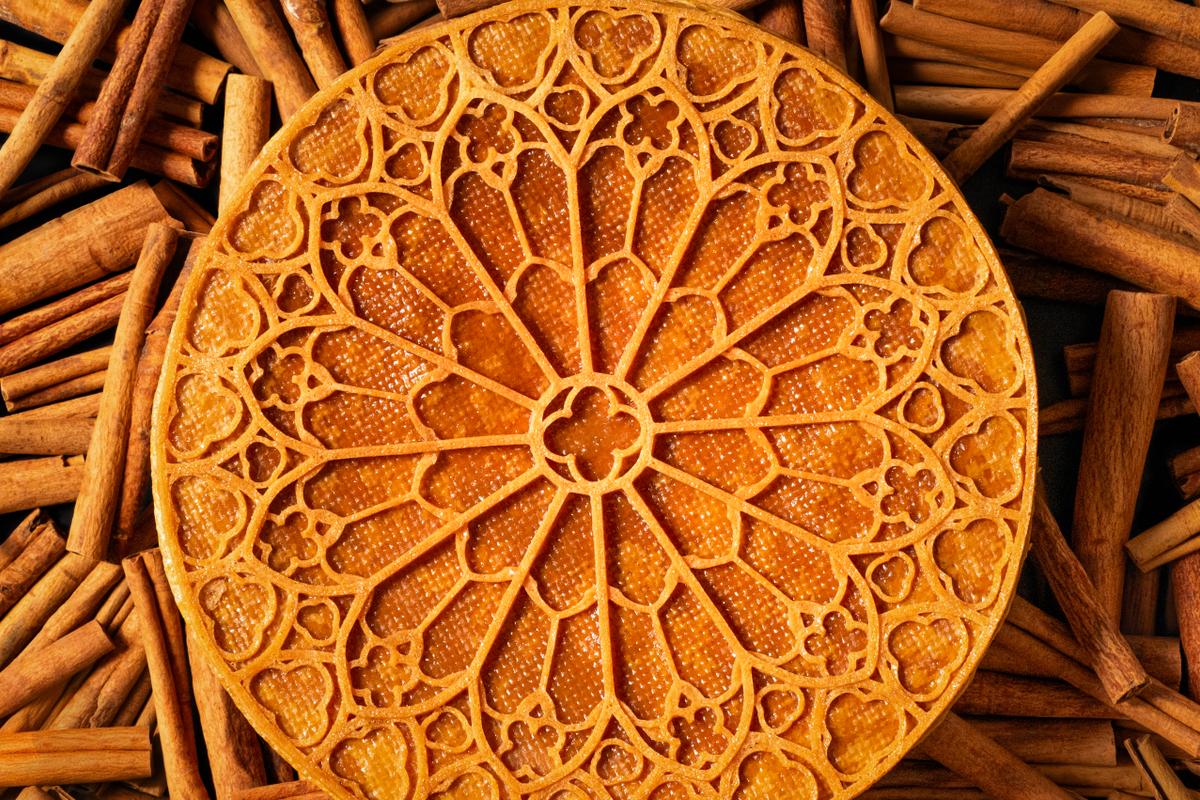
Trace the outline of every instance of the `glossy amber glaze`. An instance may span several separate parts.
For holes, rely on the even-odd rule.
[[[895,120],[823,62],[729,14],[635,1],[618,4],[518,1],[406,37],[320,94],[270,144],[200,254],[172,338],[155,416],[154,484],[167,564],[185,619],[251,723],[305,775],[339,798],[850,798],[911,748],[963,686],[1007,607],[1026,542],[1036,425],[1032,364],[1020,312],[989,244],[955,188]]]

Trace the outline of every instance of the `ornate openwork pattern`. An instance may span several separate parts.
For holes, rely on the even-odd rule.
[[[186,617],[251,722],[307,776],[341,798],[846,798],[862,790],[910,747],[960,690],[1005,611],[1026,541],[1036,427],[1030,351],[1019,311],[993,251],[959,194],[904,129],[839,73],[731,15],[631,0],[616,4],[519,1],[410,35],[321,94],[269,145],[239,199],[215,227],[188,285],[158,397],[155,488],[169,570]]]

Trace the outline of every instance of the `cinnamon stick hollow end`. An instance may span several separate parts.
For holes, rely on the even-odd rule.
[[[202,660],[259,732],[321,790],[339,799],[377,793],[537,796],[615,781],[645,794],[848,798],[865,789],[931,728],[965,685],[1006,611],[1028,536],[1037,425],[1032,363],[1019,308],[995,253],[952,182],[897,120],[825,61],[728,13],[645,2],[520,0],[411,32],[296,111],[227,199],[182,291],[153,412],[150,466],[165,569]]]

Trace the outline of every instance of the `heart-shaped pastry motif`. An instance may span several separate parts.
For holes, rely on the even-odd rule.
[[[257,730],[305,776],[338,800],[563,800],[783,797],[840,800],[859,794],[917,742],[965,685],[1011,600],[1028,530],[1036,432],[1035,384],[1021,314],[995,254],[955,187],[896,120],[824,62],[731,14],[639,0],[513,0],[476,15],[413,31],[315,97],[271,142],[199,254],[168,349],[153,427],[155,492],[167,570],[198,647]]]

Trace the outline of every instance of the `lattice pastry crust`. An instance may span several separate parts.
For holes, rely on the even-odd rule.
[[[167,566],[187,622],[249,720],[305,775],[339,798],[846,798],[860,792],[910,748],[964,686],[1011,598],[1028,531],[1036,426],[1032,361],[1020,311],[992,248],[958,192],[915,140],[860,89],[811,55],[727,14],[633,0],[619,3],[518,1],[407,36],[315,98],[268,146],[206,245],[185,291],[154,414],[154,486]]]

